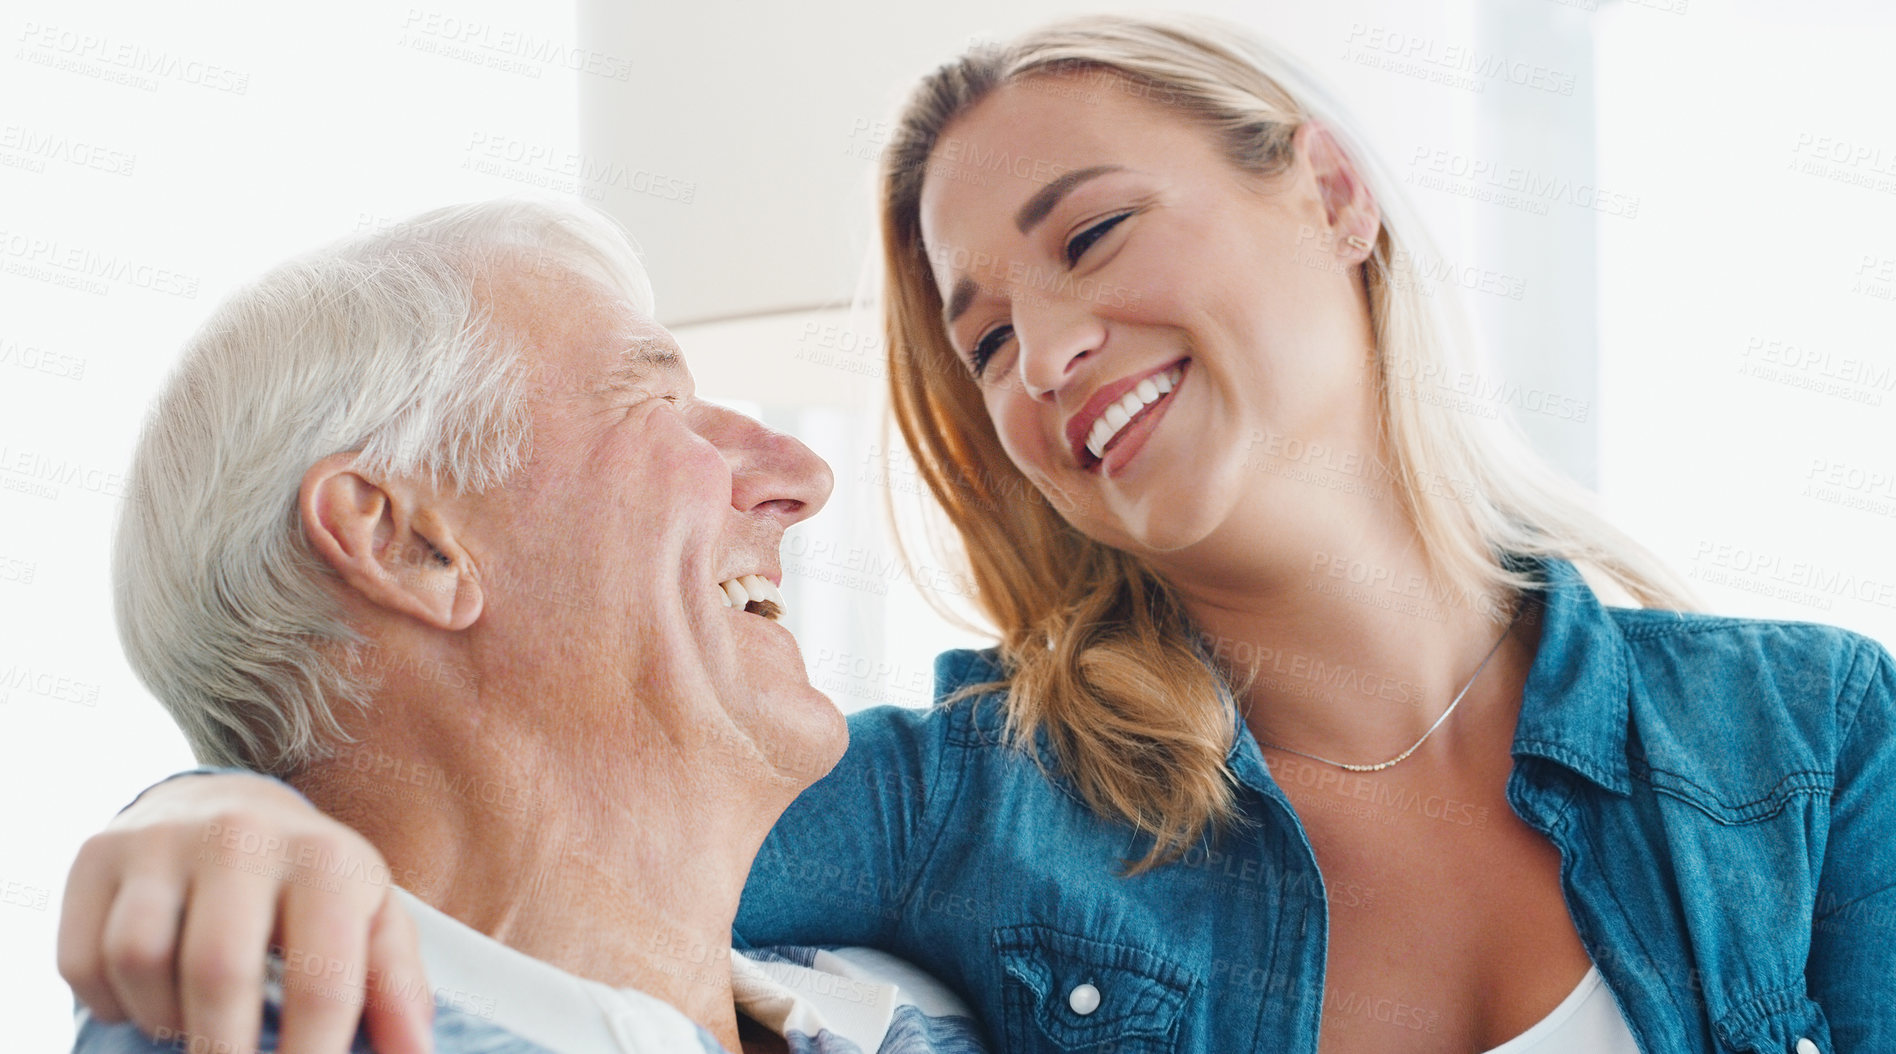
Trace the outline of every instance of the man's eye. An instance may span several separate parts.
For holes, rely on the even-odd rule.
[[[1009,325],[1000,325],[984,333],[976,343],[970,355],[972,369],[976,378],[981,377],[989,361],[1013,334],[1013,327]]]
[[[1075,266],[1087,249],[1119,223],[1133,214],[1128,211],[1109,217],[1075,235],[1065,246],[1065,257],[1068,267]]]

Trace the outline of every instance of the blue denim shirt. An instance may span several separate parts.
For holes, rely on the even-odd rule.
[[[1896,665],[1876,643],[1833,627],[1603,607],[1569,563],[1541,563],[1542,638],[1521,699],[1507,797],[1516,814],[1557,846],[1572,921],[1644,1052],[1791,1051],[1806,1037],[1822,1052],[1896,1052]],[[851,716],[851,746],[837,769],[799,798],[766,841],[751,873],[735,928],[741,943],[867,943],[912,960],[961,990],[1003,1050],[1030,1052],[1317,1051],[1330,906],[1364,891],[1326,887],[1301,823],[1236,711],[1230,760],[1245,825],[1135,878],[1120,873],[1147,845],[1123,824],[1097,816],[1023,752],[1004,746],[1001,698],[993,695],[925,710],[880,707]],[[937,698],[1002,675],[991,652],[950,651],[937,660]],[[1098,989],[1098,1008],[1079,1014],[1071,995],[1082,984]]]

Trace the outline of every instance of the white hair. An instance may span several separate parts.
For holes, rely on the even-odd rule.
[[[450,207],[335,244],[277,268],[226,301],[191,340],[143,429],[114,545],[114,597],[119,634],[133,670],[178,721],[199,760],[287,776],[347,740],[337,706],[366,707],[374,688],[362,658],[364,639],[348,625],[329,584],[335,576],[308,546],[297,507],[302,477],[314,462],[339,452],[358,452],[357,470],[372,478],[414,478],[473,494],[501,485],[526,461],[530,436],[519,350],[493,325],[476,295],[476,283],[496,265],[530,259],[598,282],[651,316],[651,285],[624,230],[595,210],[505,199]]]

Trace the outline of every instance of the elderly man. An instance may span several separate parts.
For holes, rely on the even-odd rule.
[[[315,1050],[353,1030],[362,989],[377,1050],[505,1051],[974,1050],[964,1011],[918,976],[890,986],[870,954],[733,954],[731,926],[752,859],[779,814],[842,756],[848,734],[839,711],[809,684],[794,639],[777,621],[780,536],[826,501],[829,468],[801,443],[697,398],[678,348],[651,316],[649,286],[623,235],[594,213],[504,201],[445,210],[286,265],[229,301],[195,339],[139,444],[115,565],[120,632],[137,673],[172,712],[203,762],[276,775],[367,841],[340,840],[329,825],[298,832],[259,818],[256,780],[209,824],[182,822],[163,839],[163,817],[141,819],[142,841],[108,834],[89,843],[69,889],[63,948],[105,948],[110,962],[61,961],[85,1003],[78,1050],[251,1050],[260,1025],[266,1049]],[[354,917],[366,898],[382,904],[368,942],[406,943],[411,916],[427,967],[350,977],[365,948],[332,920]],[[104,890],[86,885],[106,854],[172,851],[177,879]],[[280,903],[265,1006],[255,1000],[271,935],[179,907],[186,886],[194,904]],[[193,778],[170,800],[214,804],[231,778]],[[414,1002],[434,1006],[432,1037],[407,1028]],[[189,992],[165,992],[174,960]],[[905,1014],[929,1027],[891,1029]]]

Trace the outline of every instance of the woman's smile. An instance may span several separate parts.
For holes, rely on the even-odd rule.
[[[1064,430],[1077,464],[1084,470],[1112,477],[1119,473],[1140,450],[1172,403],[1172,395],[1181,383],[1190,361],[1187,357],[1164,366],[1133,374],[1103,386],[1069,419]]]

